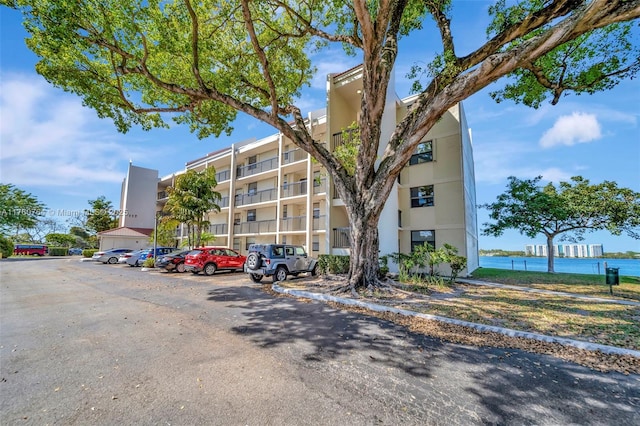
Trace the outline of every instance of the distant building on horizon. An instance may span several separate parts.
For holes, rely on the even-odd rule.
[[[554,254],[555,257],[584,258],[589,258],[602,257],[604,252],[602,244],[559,244],[553,246]],[[548,255],[547,244],[538,244],[536,245],[525,245],[525,255],[541,257],[547,257]]]

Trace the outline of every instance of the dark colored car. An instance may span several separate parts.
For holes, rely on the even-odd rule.
[[[181,273],[185,272],[185,268],[184,263],[186,255],[192,251],[190,250],[180,250],[169,253],[163,256],[159,256],[155,263],[155,267],[158,268],[164,269],[168,271],[173,271]]]
[[[141,266],[147,259],[154,258],[168,254],[175,250],[175,248],[169,247],[156,247],[155,251],[156,255],[154,256],[154,248],[144,250],[139,253],[137,257],[127,260],[127,263],[132,266]]]
[[[231,249],[223,247],[202,247],[193,250],[186,255],[184,264],[185,270],[196,274],[202,271],[206,275],[212,275],[218,270],[231,270],[242,271],[246,257]]]

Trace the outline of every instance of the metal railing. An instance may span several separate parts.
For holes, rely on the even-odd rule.
[[[282,185],[282,198],[303,195],[307,195],[307,181],[300,181],[298,182],[290,183]]]
[[[218,205],[221,208],[229,207],[230,196],[224,196],[219,200]]]
[[[293,217],[281,218],[280,231],[304,231],[306,228],[306,216],[297,216]]]
[[[211,223],[209,232],[214,235],[224,235],[228,234],[228,225],[227,223],[223,223],[221,224],[212,224]]]
[[[283,162],[282,160],[283,165],[288,164],[306,159],[308,154],[303,150],[299,148],[287,151],[282,154],[283,158]]]
[[[168,197],[168,193],[165,191],[161,191],[157,193],[157,200],[160,200]]]
[[[316,195],[322,193],[326,193],[327,189],[327,180],[326,178],[322,178],[318,180],[314,179],[313,184],[313,194]]]
[[[235,205],[238,206],[277,200],[277,191],[275,187],[270,189],[264,190],[246,194],[240,194],[235,196]]]
[[[229,170],[224,170],[226,171],[217,172],[215,176],[216,177],[216,181],[219,183],[230,179],[230,175],[231,171]]]
[[[254,234],[269,233],[276,232],[277,220],[270,220],[254,221],[244,222],[234,225],[234,234]]]
[[[278,167],[278,157],[274,157],[269,159],[254,163],[244,166],[238,167],[236,175],[239,178],[249,176],[267,171],[272,170]]]
[[[333,248],[350,248],[351,245],[350,240],[350,231],[349,227],[343,227],[339,228],[333,228]]]
[[[344,144],[348,140],[353,137],[353,134],[360,130],[356,128],[354,129],[348,129],[338,133],[332,134],[332,150]]]
[[[325,218],[324,214],[313,218],[312,230],[317,230],[324,229],[325,227]]]

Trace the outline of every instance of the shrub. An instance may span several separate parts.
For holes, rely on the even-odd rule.
[[[155,259],[153,258],[147,258],[142,264],[143,267],[148,268],[153,268],[155,264]]]
[[[3,258],[9,257],[13,254],[14,246],[13,242],[5,237],[0,235],[0,254],[1,252]]]
[[[82,256],[86,258],[91,258],[95,252],[96,253],[98,250],[96,249],[84,249],[82,252]]]
[[[49,255],[52,256],[67,256],[68,254],[68,248],[64,247],[49,247]]]
[[[323,255],[325,254],[319,256],[317,266],[317,272],[324,275],[329,274],[344,274],[348,273],[349,269],[350,257],[343,255]]]

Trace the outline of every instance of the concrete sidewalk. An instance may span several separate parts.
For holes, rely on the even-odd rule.
[[[404,309],[370,303],[355,299],[338,297],[325,294],[299,290],[283,288],[275,282],[272,286],[273,290],[279,293],[318,301],[339,303],[348,306],[355,306],[378,312],[389,312],[407,316],[412,316],[429,320],[433,320],[456,325],[473,328],[479,331],[498,333],[513,337],[519,337],[551,343],[557,343],[591,351],[598,351],[609,354],[629,355],[640,359],[640,351],[565,338],[545,335],[500,327],[481,324],[434,315],[420,313]],[[580,298],[588,298],[584,296],[565,293],[555,292],[569,297],[576,296]],[[613,299],[590,298],[595,301],[605,301],[615,303]],[[482,285],[489,285],[501,288],[501,284],[482,282]],[[526,290],[516,286],[504,286],[518,290]],[[631,302],[632,305],[640,306],[637,302]],[[457,281],[464,282],[470,281],[461,279]],[[472,284],[481,283],[475,280]]]

